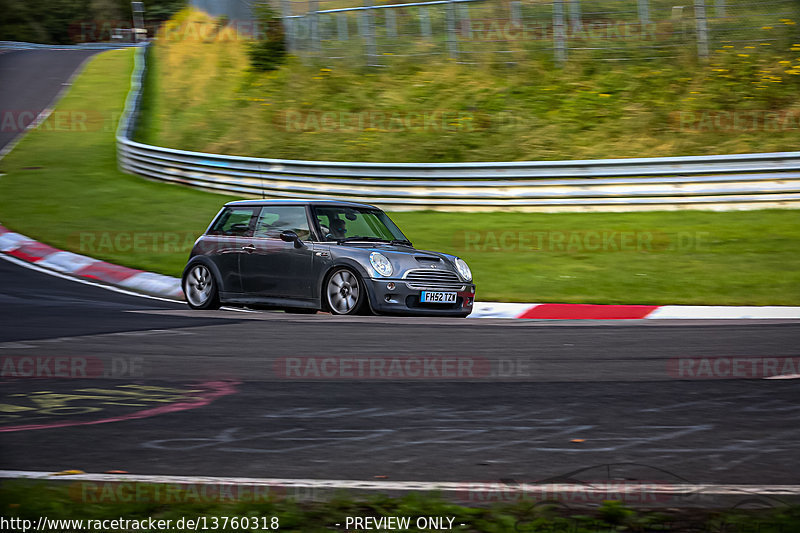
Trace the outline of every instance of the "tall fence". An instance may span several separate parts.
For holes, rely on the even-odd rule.
[[[758,46],[783,43],[800,37],[800,2],[796,0],[548,0],[443,0],[378,4],[370,0],[273,0],[279,3],[289,47],[294,53],[331,59],[362,57],[367,64],[380,65],[386,56],[443,55],[460,62],[470,63],[486,57],[508,62],[518,62],[534,56],[548,56],[560,63],[579,56],[600,60],[639,60],[696,55],[704,59],[715,47],[748,43]]]

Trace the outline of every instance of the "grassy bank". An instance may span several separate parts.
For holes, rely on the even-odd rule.
[[[709,531],[777,533],[796,531],[800,528],[800,508],[787,506],[772,508],[715,510],[696,509],[692,510],[638,511],[614,501],[604,502],[593,509],[573,509],[562,503],[547,504],[530,500],[499,504],[486,508],[468,507],[447,502],[434,495],[413,494],[400,498],[377,496],[356,498],[343,494],[327,501],[297,502],[283,497],[279,486],[275,491],[279,496],[260,499],[258,503],[208,501],[201,488],[189,486],[183,493],[172,486],[159,492],[152,486],[141,484],[88,484],[91,501],[86,501],[80,483],[45,485],[4,480],[0,493],[0,508],[4,517],[31,521],[35,525],[41,516],[53,520],[77,520],[90,521],[115,519],[138,520],[144,519],[171,520],[171,530],[194,530],[185,520],[222,531],[255,530],[241,525],[255,523],[259,530],[276,529],[295,532],[319,532],[354,530],[344,527],[347,517],[408,517],[413,525],[418,517],[448,517],[453,519],[454,530],[470,533],[561,531],[584,533],[635,531],[683,532],[688,531]],[[109,522],[101,528],[106,531],[130,531],[130,528],[116,527]],[[390,528],[396,531],[433,531],[442,529],[420,529]],[[66,526],[60,530],[77,530],[81,528]],[[238,491],[236,486],[228,488],[231,493]],[[182,518],[184,527],[175,527]],[[161,494],[162,498],[151,498],[156,494]]]
[[[275,72],[257,73],[248,69],[247,40],[217,26],[215,21],[199,12],[183,11],[157,43],[153,56],[159,90],[149,111],[157,115],[158,130],[145,126],[141,136],[164,146],[210,152],[295,159],[431,162],[584,159],[759,152],[796,150],[800,124],[800,46],[786,37],[789,19],[755,30],[751,37],[777,40],[755,45],[744,43],[724,45],[713,51],[709,63],[698,63],[689,46],[682,57],[646,61],[608,62],[575,56],[561,69],[545,59],[531,59],[512,66],[488,59],[477,65],[461,65],[437,56],[413,57],[382,56],[385,67],[368,69],[347,62],[304,64],[295,58]]]
[[[703,212],[599,214],[443,213],[424,212],[391,214],[418,248],[452,252],[468,260],[478,282],[479,300],[670,304],[800,304],[800,212],[789,210],[765,211],[716,213]],[[114,132],[127,90],[133,62],[132,51],[115,51],[96,55],[59,105],[53,119],[29,134],[0,164],[0,224],[55,246],[128,266],[179,276],[195,236],[202,232],[221,205],[232,198],[122,174],[116,167]],[[85,120],[63,121],[74,110],[89,115]]]
[[[46,123],[26,136],[19,145],[0,162],[0,170],[6,174],[0,178],[0,223],[54,246],[79,252],[82,233],[106,232],[110,235],[134,235],[152,232],[188,232],[201,233],[221,204],[229,198],[170,185],[151,182],[119,172],[116,163],[115,131],[128,89],[133,65],[133,50],[105,52],[94,57]],[[186,259],[186,253],[153,253],[151,249],[121,250],[117,247],[95,247],[84,252],[99,258],[133,267],[174,274],[180,272]]]

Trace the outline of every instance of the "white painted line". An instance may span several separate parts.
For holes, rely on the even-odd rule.
[[[179,300],[160,297],[130,291],[113,286],[94,282],[76,277],[67,275],[56,271],[41,267],[35,264],[20,260],[14,257],[0,253],[0,258],[23,267],[56,277],[96,287],[123,294],[168,302],[181,303]]]
[[[55,472],[0,470],[0,478],[7,479],[57,480],[66,481],[150,483],[155,484],[216,485],[224,484],[291,488],[346,489],[368,491],[392,491],[455,492],[468,496],[471,492],[485,494],[494,492],[509,493],[517,492],[534,496],[544,494],[551,496],[561,493],[570,494],[607,494],[612,486],[615,494],[629,493],[640,495],[644,493],[672,495],[714,496],[743,495],[800,496],[800,485],[760,485],[665,483],[639,482],[633,481],[626,483],[610,480],[607,485],[602,482],[590,484],[549,483],[535,484],[528,483],[510,484],[499,482],[472,482],[385,481],[272,478],[224,477],[206,476],[182,476],[90,473],[65,475]]]
[[[786,375],[781,375],[769,376],[762,379],[800,379],[800,374],[788,374]]]

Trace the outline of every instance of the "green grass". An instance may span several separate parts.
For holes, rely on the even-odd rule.
[[[800,301],[800,212],[793,210],[765,210],[761,211],[716,213],[691,211],[681,212],[561,214],[489,213],[477,214],[449,213],[393,213],[392,217],[417,246],[434,250],[447,250],[464,258],[470,265],[478,284],[478,300],[601,303],[758,305],[797,305]]]
[[[462,256],[472,265],[481,301],[682,304],[799,305],[800,301],[800,213],[796,209],[741,212],[686,212],[557,214],[408,212],[391,214],[418,248],[450,252]],[[46,125],[31,133],[0,164],[0,223],[49,244],[124,265],[176,276],[181,272],[195,236],[201,233],[227,197],[123,174],[116,169],[114,130],[128,88],[132,62],[132,50],[103,53],[95,57],[57,108],[57,112],[92,109],[100,115],[81,132]],[[615,232],[633,232],[625,241]]]
[[[89,495],[100,498],[99,502],[85,502],[80,481],[69,485],[4,481],[0,493],[0,513],[6,518],[29,520],[35,525],[40,518],[77,520],[136,519],[172,520],[172,531],[179,520],[203,520],[211,527],[216,516],[219,531],[240,531],[241,517],[266,517],[268,524],[276,516],[280,531],[313,532],[344,531],[345,517],[386,516],[410,517],[412,525],[418,517],[454,517],[454,530],[466,533],[482,532],[495,533],[508,532],[567,531],[578,533],[637,531],[710,531],[778,533],[797,531],[800,526],[800,507],[784,506],[772,508],[717,510],[633,510],[618,502],[608,501],[593,509],[570,509],[569,505],[544,503],[531,500],[498,504],[488,508],[467,507],[448,502],[435,495],[412,494],[398,498],[379,495],[358,498],[343,494],[318,502],[297,502],[287,498],[269,498],[259,502],[222,503],[203,500],[201,488],[191,486],[183,496],[173,485],[169,489],[169,499],[148,497],[154,494],[167,494],[162,485],[160,493],[145,484],[84,484],[92,486]],[[101,527],[84,529],[123,530],[108,524]],[[395,531],[421,531],[413,528]],[[229,527],[222,527],[226,516]],[[168,503],[177,501],[202,503]],[[180,530],[194,530],[185,526]]]
[[[143,128],[142,137],[162,145],[198,151],[292,159],[423,162],[585,159],[760,152],[796,150],[800,124],[800,48],[789,24],[775,17],[770,26],[750,30],[750,39],[775,38],[764,46],[747,42],[714,47],[709,64],[697,63],[692,46],[680,47],[677,58],[615,62],[597,61],[590,52],[576,53],[562,69],[550,59],[520,52],[527,59],[511,67],[499,61],[508,54],[482,54],[477,65],[458,64],[436,56],[416,57],[380,56],[385,68],[360,67],[362,49],[357,40],[349,43],[345,54],[354,54],[353,59],[333,62],[293,59],[275,72],[259,73],[249,70],[245,39],[196,39],[190,31],[176,31],[158,42],[152,55],[159,90],[152,100],[158,131]],[[214,20],[198,12],[183,11],[173,24],[214,25]],[[631,46],[638,55],[653,53],[636,41],[611,42],[615,46]],[[427,42],[409,42],[410,51],[425,51]],[[549,41],[532,41],[532,46],[550,46]]]

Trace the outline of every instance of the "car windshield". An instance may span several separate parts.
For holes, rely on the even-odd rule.
[[[401,231],[382,210],[376,209],[339,206],[317,206],[314,210],[316,219],[319,225],[324,240],[331,241],[355,241],[359,240],[397,242],[409,242]]]

